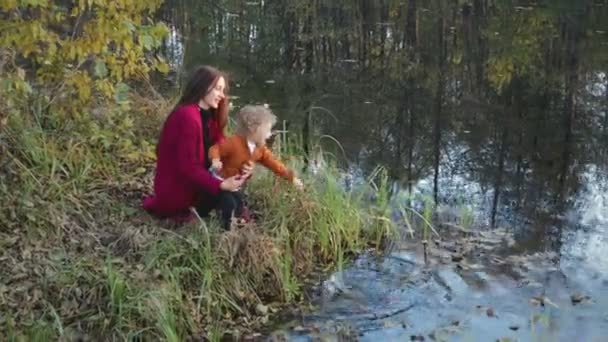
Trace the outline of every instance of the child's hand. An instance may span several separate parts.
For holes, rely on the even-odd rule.
[[[213,159],[212,162],[211,168],[217,171],[221,170],[223,166],[222,162],[218,159]]]
[[[304,189],[304,185],[300,178],[294,177],[293,181],[292,181],[294,185],[298,190],[302,190]]]

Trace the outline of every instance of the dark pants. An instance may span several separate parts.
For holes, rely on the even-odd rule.
[[[226,231],[230,229],[231,220],[233,216],[236,218],[240,217],[243,209],[244,201],[242,192],[238,191],[237,192],[221,191],[219,195],[211,200],[202,201],[197,205],[196,209],[199,216],[204,217],[208,216],[212,209],[216,209],[219,211],[219,215],[222,226]]]

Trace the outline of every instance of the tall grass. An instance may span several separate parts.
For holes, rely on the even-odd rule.
[[[331,158],[326,157],[325,166],[317,175],[303,175],[307,190],[299,192],[259,167],[246,190],[250,204],[257,216],[255,223],[239,226],[227,233],[222,232],[215,219],[200,220],[180,227],[150,217],[138,208],[142,193],[149,191],[154,162],[153,147],[163,118],[147,113],[109,107],[104,116],[95,118],[83,115],[78,118],[58,120],[51,114],[11,113],[8,124],[0,130],[0,148],[3,152],[0,162],[2,207],[0,211],[0,256],[4,263],[0,270],[0,339],[17,341],[89,338],[107,340],[159,340],[180,341],[188,338],[218,340],[227,332],[237,336],[247,330],[258,328],[268,322],[268,314],[255,308],[271,306],[271,312],[301,300],[306,279],[318,268],[329,270],[338,267],[365,248],[381,246],[394,232],[394,226],[389,218],[388,181],[381,169],[360,185],[349,190],[343,186],[342,175]],[[291,134],[283,134],[278,153],[297,170],[302,169],[303,161],[297,157],[300,138]],[[38,120],[48,114],[49,120]]]

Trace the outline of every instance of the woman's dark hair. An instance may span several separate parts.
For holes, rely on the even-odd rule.
[[[227,95],[227,88],[228,80],[225,74],[216,68],[205,65],[197,68],[191,75],[183,89],[182,94],[178,102],[177,106],[198,103],[209,91],[215,84],[220,77],[223,77],[226,82],[226,90],[225,88],[226,98],[218,103],[218,108],[212,110],[221,130],[223,130],[227,123],[228,119],[228,111],[229,107]]]

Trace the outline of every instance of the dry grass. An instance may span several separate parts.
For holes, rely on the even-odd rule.
[[[277,261],[283,253],[275,242],[273,237],[270,236],[255,224],[247,224],[220,235],[218,243],[218,257],[230,268],[241,274],[249,274],[252,278],[253,282],[259,284],[266,284],[262,292],[257,293],[258,296],[265,297],[270,297],[281,291],[281,285],[280,270],[277,265]]]

